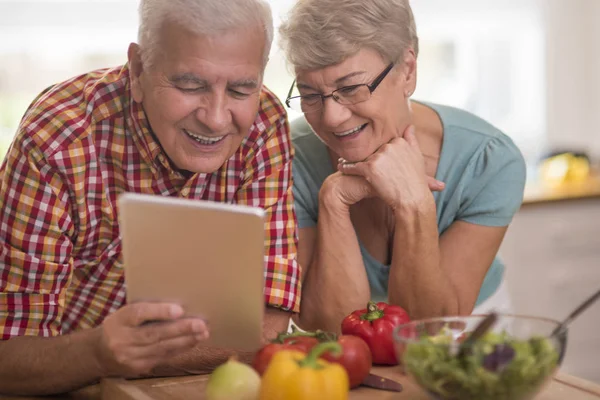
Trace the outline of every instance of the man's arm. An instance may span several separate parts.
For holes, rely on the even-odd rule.
[[[195,320],[177,319],[178,314],[169,314],[169,305],[144,305],[139,304],[123,308],[108,318],[103,326],[66,335],[49,338],[37,337],[19,337],[0,343],[0,394],[23,395],[44,395],[68,392],[96,382],[102,378],[111,376],[142,377],[208,373],[234,355],[242,362],[251,363],[254,352],[237,352],[231,349],[213,349],[198,345],[205,337],[205,326],[199,328],[193,324]],[[265,343],[287,329],[290,316],[289,312],[267,307],[264,320],[263,341]],[[143,321],[165,320],[165,323],[142,326]],[[120,332],[115,331],[117,318]],[[139,311],[143,305],[146,313]]]
[[[149,303],[137,303],[122,308],[105,319],[101,326],[71,334],[47,338],[26,336],[17,337],[0,343],[0,394],[23,395],[45,395],[67,392],[87,385],[109,376],[136,377],[149,376],[150,372],[156,365],[163,364],[173,357],[188,351],[207,337],[207,328],[201,320],[182,318],[183,311],[181,307],[169,304]],[[146,321],[161,321],[163,322],[146,325]]]
[[[72,207],[69,188],[62,175],[51,167],[31,137],[22,130],[17,135],[0,171],[0,252],[0,341],[0,393],[39,395],[52,394],[71,390],[95,381],[104,376],[136,376],[150,371],[153,367],[185,349],[193,348],[206,337],[206,326],[199,320],[177,320],[183,312],[179,306],[172,316],[172,305],[143,304],[129,305],[111,315],[96,329],[62,336],[63,307],[66,301],[66,290],[72,279],[73,268],[71,235],[77,229],[70,215]],[[149,326],[139,326],[145,321],[154,319],[175,321]]]
[[[68,335],[50,338],[36,337],[18,337],[0,343],[0,394],[23,395],[32,395],[58,393],[67,391],[87,385],[99,379],[101,375],[99,366],[90,361],[94,359],[93,343],[95,339],[95,333],[90,330]],[[55,371],[54,375],[49,371]]]

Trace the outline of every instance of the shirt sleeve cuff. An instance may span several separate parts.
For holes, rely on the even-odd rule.
[[[267,261],[269,267],[266,272],[264,293],[265,297],[265,301],[267,305],[284,310],[284,311],[299,312],[301,295],[300,267],[296,259],[289,259],[273,256],[275,257],[268,256]]]

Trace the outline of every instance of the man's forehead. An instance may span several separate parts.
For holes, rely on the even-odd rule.
[[[160,50],[169,52],[196,53],[203,54],[212,53],[220,55],[224,59],[243,59],[264,64],[266,45],[266,38],[264,30],[259,26],[244,26],[204,33],[191,30],[180,24],[170,21],[166,21],[160,30],[159,45],[163,48]]]

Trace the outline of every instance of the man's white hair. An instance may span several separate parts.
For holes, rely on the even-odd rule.
[[[272,42],[274,29],[271,8],[265,0],[140,0],[139,11],[140,24],[138,35],[138,40],[141,51],[142,63],[146,66],[150,66],[154,62],[159,45],[160,31],[165,21],[174,22],[195,34],[201,35],[214,36],[233,29],[262,26],[265,35],[264,64],[267,63]]]

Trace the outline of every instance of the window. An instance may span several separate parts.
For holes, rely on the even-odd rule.
[[[455,0],[451,2],[436,0],[412,1],[421,45],[418,72],[418,83],[414,98],[446,104],[467,110],[487,120],[512,137],[528,159],[535,158],[537,149],[545,145],[545,50],[543,11],[541,1],[533,0]]]

